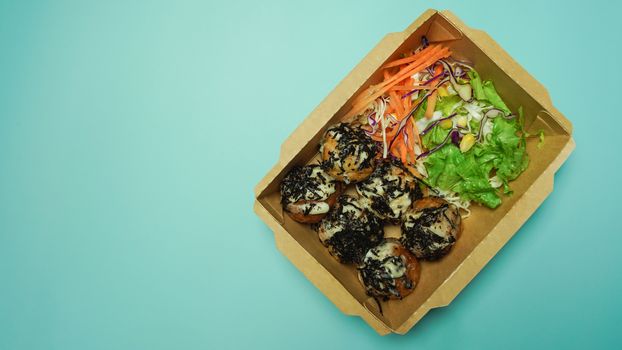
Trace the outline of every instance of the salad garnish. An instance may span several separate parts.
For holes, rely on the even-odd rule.
[[[467,212],[471,201],[479,203],[490,208],[495,208],[501,204],[500,194],[511,194],[510,182],[518,177],[528,166],[529,158],[526,149],[526,137],[530,135],[524,131],[524,121],[522,108],[517,109],[518,114],[513,113],[498,93],[492,81],[481,77],[472,64],[452,58],[452,51],[443,44],[431,43],[424,37],[419,48],[382,66],[383,79],[380,83],[371,86],[353,99],[351,110],[346,114],[345,119],[360,125],[372,139],[382,144],[382,157],[399,159],[439,195]],[[544,134],[540,132],[539,148],[543,143]]]

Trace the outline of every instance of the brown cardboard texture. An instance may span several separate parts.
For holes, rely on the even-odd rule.
[[[469,28],[450,12],[428,10],[402,32],[388,34],[312,112],[282,145],[278,162],[255,188],[255,212],[274,232],[277,247],[292,263],[344,313],[361,317],[380,334],[395,333],[404,334],[431,309],[448,305],[456,296],[513,235],[552,191],[554,174],[574,148],[571,123],[553,106],[546,90],[520,66],[484,32]],[[454,58],[472,61],[483,79],[492,79],[499,93],[513,112],[522,106],[525,113],[525,123],[528,133],[543,129],[546,136],[545,146],[540,149],[536,147],[538,140],[529,137],[527,147],[530,157],[530,167],[511,185],[514,195],[504,198],[501,206],[493,210],[472,204],[472,215],[464,221],[464,230],[460,238],[447,256],[436,262],[423,262],[420,281],[414,292],[402,300],[382,302],[382,314],[374,299],[367,296],[354,267],[338,263],[322,245],[311,227],[295,222],[284,214],[280,204],[279,185],[284,174],[294,165],[309,163],[317,156],[319,140],[327,127],[340,120],[351,107],[351,100],[366,87],[381,80],[381,65],[398,57],[404,52],[418,46],[423,34],[432,42],[443,42],[452,49]],[[399,227],[386,227],[387,236],[399,235]]]

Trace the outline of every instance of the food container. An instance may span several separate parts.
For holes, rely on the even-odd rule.
[[[553,189],[554,174],[574,148],[571,123],[553,106],[547,91],[484,32],[468,27],[449,11],[428,10],[402,32],[388,34],[339,84],[311,113],[282,145],[278,162],[256,186],[254,211],[274,231],[276,246],[292,263],[344,313],[361,317],[380,334],[396,333],[405,334],[431,309],[448,305],[457,295],[516,232],[538,207]],[[310,226],[297,223],[284,214],[280,202],[279,185],[282,178],[293,165],[311,163],[317,156],[319,140],[327,127],[340,120],[350,108],[353,97],[371,84],[375,84],[382,80],[380,67],[385,63],[400,57],[402,53],[419,45],[424,34],[430,42],[442,42],[451,48],[454,58],[471,61],[482,78],[493,80],[497,90],[511,110],[516,111],[521,105],[525,113],[525,129],[533,134],[542,129],[546,137],[544,148],[539,148],[537,138],[529,138],[527,148],[530,158],[530,166],[511,184],[514,194],[503,198],[503,204],[493,210],[473,204],[471,216],[465,220],[463,233],[449,254],[438,262],[422,262],[421,280],[413,293],[402,300],[383,302],[381,311],[377,302],[366,294],[364,288],[358,280],[356,268],[338,263],[319,241],[317,234]],[[387,227],[387,235],[395,235],[399,228]]]

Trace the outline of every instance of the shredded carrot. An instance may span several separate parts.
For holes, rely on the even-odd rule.
[[[395,136],[397,132],[397,128],[393,128],[391,129],[387,129],[386,131],[386,135],[388,139],[391,138],[391,140]],[[374,134],[370,137],[376,141],[382,141],[383,139],[383,138],[382,134],[377,133],[379,134]]]
[[[433,113],[434,113],[437,100],[438,90],[438,89],[434,91],[433,91],[427,100],[427,107],[424,115],[428,119],[432,118]],[[442,73],[443,69],[442,65],[437,65],[434,70],[434,74],[435,76]]]
[[[429,85],[415,86],[395,85],[388,90],[391,91],[405,91],[409,92],[413,90],[427,90],[431,89],[431,86]]]
[[[406,144],[408,153],[409,156],[411,153],[412,150],[414,155],[414,135],[412,135],[412,128],[407,124],[404,130],[408,139],[409,144]],[[407,122],[407,123],[411,123],[412,121],[412,119]]]
[[[411,116],[413,105],[422,103],[421,98],[413,102],[410,93],[424,89],[427,97],[427,107],[424,115],[428,118],[432,117],[435,107],[440,83],[427,83],[413,79],[413,75],[430,67],[434,66],[434,76],[442,74],[444,67],[435,63],[439,60],[450,56],[451,52],[448,48],[438,44],[433,44],[419,51],[408,53],[405,57],[388,63],[382,67],[382,81],[377,84],[368,87],[352,99],[351,108],[343,118],[349,119],[368,109],[377,98],[382,97],[388,102],[383,116],[376,116],[376,120],[380,123],[380,118],[390,118],[391,114],[398,122],[390,122],[386,119],[382,120],[382,125],[377,125],[375,130],[370,126],[364,127],[375,141],[381,142],[386,140],[389,148],[388,153],[399,159],[406,165],[416,162],[416,149],[424,149],[416,122]],[[408,169],[416,176],[422,176],[412,167]]]
[[[418,60],[413,62],[401,69],[395,74],[390,77],[387,71],[383,73],[385,80],[376,86],[371,86],[353,101],[353,105],[362,104],[363,101],[372,100],[365,104],[368,104],[387,91],[382,88],[388,85],[393,86],[406,77],[424,69],[439,59],[444,58],[450,55],[449,49],[443,48],[439,51],[434,49],[441,47],[437,45],[433,47],[429,47],[417,53],[420,55],[414,55],[410,57],[418,57]],[[427,57],[435,53],[440,56],[433,59],[429,59],[423,63],[428,63],[421,68],[421,64],[417,65],[419,63]],[[415,69],[417,70],[408,74],[406,74]],[[401,78],[396,80],[398,76]],[[377,91],[380,87],[381,91]],[[430,50],[426,51],[429,48]]]
[[[451,53],[447,48],[443,47],[424,59],[415,61],[404,68],[387,80],[380,83],[380,84],[371,87],[362,93],[363,96],[355,98],[352,108],[344,117],[346,119],[350,118],[361,112],[373,101],[384,94],[401,81],[422,70],[432,65],[440,59],[448,57]]]
[[[402,146],[400,148],[400,159],[402,160],[402,164],[404,164],[408,163],[408,156],[406,152],[406,148],[402,143]]]
[[[424,115],[427,119],[431,118],[434,112],[437,98],[437,94],[438,90],[434,90],[427,99],[427,107]]]
[[[400,134],[392,146],[390,152],[393,155],[401,160],[405,165],[407,162],[407,153],[406,146],[403,141],[403,139]]]
[[[387,139],[393,139],[397,134],[397,128],[391,128],[386,130]],[[375,133],[377,134],[374,134],[370,137],[375,141],[382,141],[382,134],[380,133]]]
[[[383,68],[388,68],[395,67],[400,65],[407,64],[416,60],[423,55],[424,55],[433,48],[438,46],[440,45],[431,45],[418,52],[401,59],[400,59],[390,62],[383,66]]]
[[[405,110],[408,111],[410,110],[412,101],[411,97],[408,97],[403,99],[403,102]],[[414,79],[411,78],[413,77],[409,77],[409,78],[405,80],[404,87],[407,88],[413,88],[413,85]]]
[[[418,56],[417,55],[417,59],[410,63],[405,67],[399,70],[392,78],[385,81],[381,85],[389,84],[395,81],[398,82],[406,77],[416,73],[424,69],[437,61],[442,58],[449,56],[449,49],[440,46],[436,46],[429,51],[424,55]],[[420,67],[424,62],[429,62],[426,66]],[[414,55],[410,57],[416,56]]]
[[[416,124],[416,122],[414,122],[411,118],[412,131],[414,135],[414,140],[412,141],[416,141],[419,146],[423,149],[423,144],[420,137],[420,133]],[[414,144],[413,146],[413,156],[414,154]]]
[[[400,100],[400,98],[395,91],[390,91],[389,96],[390,97],[389,102],[394,108],[398,115],[397,114],[398,120],[402,118],[404,114],[404,107]]]
[[[384,70],[383,72],[383,76],[384,80],[386,80],[390,79],[392,75],[390,74],[388,70]]]

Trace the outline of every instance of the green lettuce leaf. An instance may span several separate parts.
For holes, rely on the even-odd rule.
[[[414,120],[419,120],[424,117],[425,112],[427,108],[427,100],[428,99],[424,100],[415,112],[413,116],[414,118]]]
[[[495,107],[503,111],[507,114],[510,114],[511,112],[507,106],[498,94],[491,80],[482,81],[479,75],[476,71],[472,70],[467,73],[470,79],[470,83],[473,89],[474,98],[481,101],[486,101]]]
[[[493,128],[484,144],[478,144],[474,146],[473,150],[481,166],[486,169],[495,170],[495,175],[504,183],[504,189],[506,193],[510,192],[508,182],[517,178],[528,166],[529,160],[526,150],[526,146],[524,136],[521,132],[521,125],[515,120],[509,120],[499,117],[493,120]]]
[[[524,136],[521,132],[522,128],[516,119],[510,120],[499,117],[493,120],[493,128],[484,143],[478,143],[470,150],[463,153],[453,144],[448,144],[426,158],[425,162],[430,185],[446,190],[455,191],[462,198],[475,201],[491,208],[499,206],[501,202],[497,189],[491,186],[489,179],[494,173],[503,184],[503,192],[510,195],[511,191],[508,183],[516,178],[527,168],[529,161],[526,151]],[[436,127],[424,136],[423,142],[432,145],[442,141],[449,131]]]
[[[503,111],[507,114],[510,114],[511,112],[507,106],[498,94],[496,90],[492,81],[488,80],[483,82],[483,87],[484,93],[488,102],[489,102],[495,107]]]
[[[430,131],[423,136],[422,141],[424,145],[427,149],[431,149],[444,141],[451,129],[444,129],[438,126],[433,127]]]
[[[456,192],[464,199],[476,201],[491,208],[497,207],[501,202],[496,190],[491,186],[488,180],[488,172],[481,168],[473,152],[462,153],[454,144],[447,144],[443,148],[429,156],[425,162],[426,168],[428,172],[428,180],[431,185],[446,190],[450,190]]]
[[[457,95],[450,95],[438,99],[435,107],[435,111],[441,111],[443,116],[449,116],[452,112],[457,104],[461,103],[462,99]]]
[[[474,70],[472,70],[467,73],[470,79],[470,83],[472,87],[475,99],[480,100],[485,100],[486,98],[485,93],[483,89],[483,85],[478,73]]]
[[[509,120],[502,117],[492,119],[492,130],[481,143],[475,145],[468,151],[463,153],[453,144],[449,143],[436,152],[428,156],[424,162],[428,175],[429,185],[445,190],[456,192],[461,198],[474,201],[491,208],[495,208],[501,204],[500,192],[508,195],[512,193],[509,182],[517,178],[527,167],[529,163],[529,158],[526,151],[525,133],[523,129],[524,118],[522,108],[518,108],[519,117]],[[497,92],[491,80],[483,81],[476,71],[471,70],[468,74],[475,99],[504,111],[508,116],[511,112]],[[437,126],[425,135],[422,140],[426,148],[430,149],[442,142],[450,131]],[[446,96],[437,102],[436,110],[448,115],[455,104],[460,102],[459,96]],[[492,176],[496,176],[502,184],[501,189],[493,188],[489,180]],[[471,130],[479,130],[479,122],[471,119]],[[458,113],[462,112],[459,107]]]

